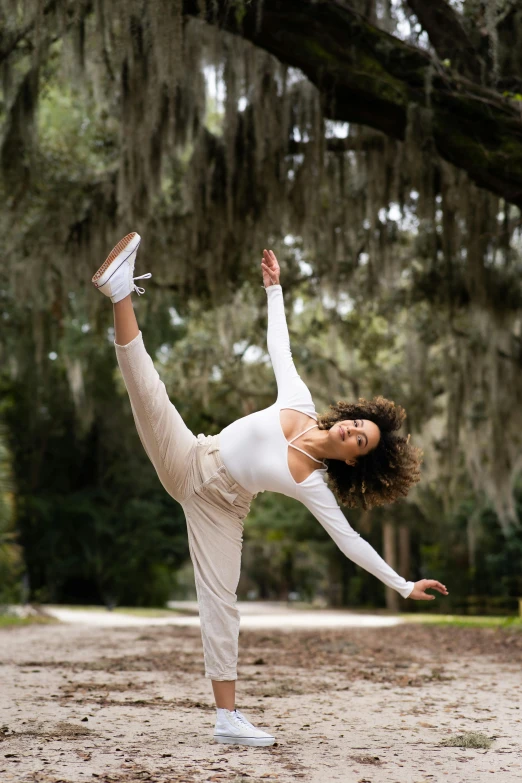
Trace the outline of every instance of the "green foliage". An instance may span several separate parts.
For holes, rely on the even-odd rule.
[[[252,0],[231,0],[230,5],[231,9],[235,16],[236,22],[239,28],[240,28],[243,20],[247,12],[247,7],[252,4]]]
[[[119,604],[160,606],[169,598],[175,566],[186,556],[186,546],[181,534],[179,516],[158,491],[146,500],[132,497],[131,490],[132,481],[127,481],[128,500],[119,492],[113,492],[109,481],[102,491],[92,487],[66,495],[41,493],[27,499],[20,525],[30,539],[30,531],[37,527],[39,545],[37,553],[28,543],[26,550],[33,572],[41,575],[40,587],[47,587],[49,601],[58,602],[74,599],[78,601],[99,601],[107,605]]]
[[[36,615],[24,618],[18,617],[14,615],[4,614],[5,615],[0,614],[0,628],[16,626],[24,626],[36,624],[50,624],[58,622],[52,618],[41,615]]]
[[[183,514],[178,505],[167,496],[145,454],[135,430],[127,397],[117,385],[114,350],[107,339],[79,328],[80,321],[68,323],[56,345],[57,357],[53,360],[46,357],[41,368],[29,367],[15,379],[4,376],[2,394],[17,487],[16,519],[30,580],[32,597],[38,600],[100,602],[107,604],[161,605],[168,599],[176,570],[188,555]],[[90,401],[88,410],[82,393],[74,403],[69,386],[66,369],[74,358],[83,368],[83,388]]]
[[[0,431],[0,605],[19,602],[21,598],[21,586],[20,582],[23,570],[23,561],[21,548],[18,544],[14,524],[14,498],[13,491],[14,487],[11,472],[11,456],[7,447],[5,431],[2,427]]]
[[[262,493],[255,500],[245,524],[242,571],[238,594],[244,598],[256,596],[260,599],[286,600],[289,594],[297,593],[301,600],[312,601],[318,597],[330,598],[329,562],[336,548],[321,527],[304,506],[291,498],[271,493]]]
[[[41,367],[20,364],[18,378],[3,376],[2,399],[16,482],[16,520],[30,578],[32,597],[41,600],[160,606],[173,590],[177,571],[188,558],[185,524],[180,507],[165,494],[139,441],[107,331],[110,308],[104,321],[90,323],[86,314],[73,307],[73,317],[65,319],[54,339],[56,358],[44,357]],[[184,310],[179,302],[156,292],[154,310],[138,313],[150,353],[158,353],[158,366],[176,405],[193,432],[218,432],[233,419],[274,402],[276,389],[271,366],[265,362],[265,299],[245,288],[235,302],[213,310],[197,303]],[[407,578],[435,577],[450,585],[450,597],[439,607],[445,611],[484,611],[483,598],[502,601],[522,594],[520,579],[521,536],[515,529],[506,539],[489,507],[478,512],[478,498],[463,484],[461,502],[456,511],[445,510],[437,485],[425,486],[412,503],[403,503],[364,518],[356,511],[347,515],[350,523],[382,554],[381,526],[385,513],[410,526],[412,566]],[[384,590],[379,581],[346,559],[304,506],[283,496],[263,492],[255,501],[245,525],[243,568],[238,595],[284,599],[294,592],[304,601],[320,598],[333,605],[384,606]],[[317,295],[306,282],[293,296],[302,300],[300,316],[293,315],[289,296],[289,321],[297,366],[313,392],[319,410],[329,402],[326,369],[330,359],[349,371],[346,395],[375,393],[397,387],[411,401],[415,419],[424,416],[416,407],[433,403],[415,400],[417,392],[405,374],[405,313],[389,321],[370,303],[361,302],[343,317],[317,308]],[[472,569],[469,558],[468,527],[471,518],[476,526],[476,563]],[[75,361],[81,369],[82,381],[73,400],[68,372]],[[168,317],[173,302],[185,316],[181,323]],[[408,311],[422,326],[424,311],[421,305]],[[25,329],[20,312],[11,305],[11,317]],[[482,597],[474,605],[466,601],[469,594]],[[436,382],[436,362],[430,377]],[[28,344],[35,338],[26,330]]]
[[[483,748],[488,749],[492,746],[494,739],[489,737],[483,733],[477,732],[466,732],[466,733],[441,740],[439,744],[442,746],[469,748]]]
[[[5,444],[0,440],[0,602],[18,600],[24,566],[29,574],[32,597],[42,600],[162,605],[189,555],[182,511],[164,492],[139,442],[108,335],[110,308],[98,312],[76,284],[83,269],[74,252],[118,221],[113,193],[121,151],[130,139],[120,135],[120,119],[98,82],[64,79],[59,67],[63,44],[52,44],[40,70],[38,142],[23,162],[31,176],[3,194],[11,210],[4,215],[5,262],[20,271],[17,286],[0,290],[2,320],[1,414],[6,426]],[[437,433],[432,450],[426,452],[426,482],[414,498],[386,513],[410,526],[412,566],[408,578],[436,577],[451,588],[443,609],[484,610],[484,600],[513,603],[522,592],[522,538],[519,530],[501,531],[498,518],[478,491],[471,489],[462,451],[450,460],[453,445],[441,434],[440,419],[454,414],[447,402],[448,387],[462,358],[448,338],[448,319],[455,334],[472,326],[457,309],[467,299],[473,270],[452,258],[446,212],[435,221],[441,247],[434,253],[431,232],[412,233],[390,220],[365,228],[317,222],[317,234],[337,236],[342,227],[364,248],[376,241],[389,248],[389,268],[378,268],[379,254],[372,250],[373,273],[358,259],[342,258],[342,243],[334,264],[329,254],[313,256],[298,236],[280,249],[294,358],[320,409],[339,398],[381,393],[405,405],[414,441],[432,422]],[[195,148],[188,143],[186,151],[164,165],[152,211],[144,225],[160,258],[148,298],[136,305],[150,353],[154,354],[175,404],[193,432],[216,433],[233,420],[274,402],[276,388],[270,364],[266,364],[266,311],[257,266],[237,268],[237,239],[231,229],[226,237],[227,265],[211,256],[209,265],[230,290],[225,305],[214,307],[196,263],[192,300],[187,303],[165,227],[181,225],[177,239],[187,257],[199,242],[205,247],[204,226],[192,235],[180,221],[193,206],[185,197],[185,168]],[[295,591],[308,601],[320,596],[335,605],[383,606],[384,590],[378,581],[346,559],[303,506],[285,497],[266,493],[257,498],[245,527],[245,546],[240,594],[280,599]],[[507,310],[520,308],[516,254],[506,252],[506,270],[494,251],[495,260],[487,265],[488,290]],[[220,197],[220,177],[231,187],[238,171],[221,169],[217,151],[207,172],[212,184],[203,199],[212,211]],[[349,522],[382,553],[382,514],[367,519],[351,512]],[[231,147],[238,139],[226,138],[225,116],[216,98],[207,99],[205,127]],[[344,293],[351,282],[348,310],[322,304],[322,278]],[[374,58],[368,58],[367,78],[378,80],[395,103],[399,88]],[[472,358],[485,352],[482,333],[470,331],[464,355]],[[259,204],[254,201],[243,211],[243,193],[240,212],[249,231]],[[248,6],[248,0],[235,0],[230,8],[240,26]],[[41,302],[29,306],[23,294],[26,282],[41,293]],[[336,215],[338,194],[322,193],[324,210]],[[310,53],[326,61],[332,54],[309,39]],[[296,191],[310,195],[310,181],[297,179]],[[250,148],[260,143],[245,126],[242,132]],[[180,325],[168,320],[171,306],[184,317]],[[492,411],[480,410],[480,399],[476,406],[477,427]],[[311,261],[313,276],[301,271],[302,260]],[[503,96],[521,102],[522,94],[505,92]],[[62,254],[61,268],[54,258],[57,247]],[[5,121],[6,101],[0,107],[0,119]],[[449,503],[449,484],[458,502]],[[38,276],[44,264],[51,274]],[[410,202],[410,218],[418,219]]]
[[[449,626],[465,627],[502,628],[508,630],[522,631],[522,617],[513,616],[482,616],[431,614],[416,613],[402,617],[405,621]]]
[[[80,181],[85,182],[87,173],[90,177],[106,173],[108,168],[117,163],[119,126],[107,107],[96,102],[92,91],[75,87],[61,75],[59,68],[62,43],[58,42],[52,48],[46,63],[39,96],[38,131],[40,141],[39,150],[42,160],[55,173],[67,173],[67,179],[71,182]]]

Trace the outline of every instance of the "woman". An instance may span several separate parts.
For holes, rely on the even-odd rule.
[[[264,251],[261,268],[268,299],[268,347],[277,382],[278,400],[268,408],[237,420],[216,436],[192,435],[169,398],[145,348],[131,302],[131,292],[144,293],[133,281],[148,278],[150,274],[132,277],[140,236],[134,232],[121,239],[91,280],[114,304],[116,356],[126,384],[138,433],[164,487],[181,505],[186,516],[190,554],[194,568],[205,663],[205,676],[211,679],[217,708],[214,736],[217,742],[250,745],[272,745],[275,737],[253,726],[235,706],[239,626],[236,593],[240,572],[243,524],[253,498],[263,490],[278,492],[300,500],[322,524],[345,555],[406,598],[434,600],[425,590],[430,587],[447,596],[446,587],[436,580],[406,581],[387,565],[377,552],[350,527],[325,479],[326,471],[340,501],[350,506],[358,504],[368,507],[403,496],[419,476],[420,453],[404,438],[390,434],[400,427],[405,413],[383,398],[351,404],[340,402],[318,418],[309,390],[296,372],[290,349],[278,263],[273,252]]]

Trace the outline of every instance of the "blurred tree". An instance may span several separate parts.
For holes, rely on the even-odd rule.
[[[165,499],[137,440],[121,388],[114,376],[109,307],[89,286],[89,278],[119,234],[135,228],[144,236],[139,262],[155,275],[137,310],[150,349],[164,368],[176,403],[194,431],[215,432],[234,418],[271,403],[274,382],[264,356],[264,304],[253,249],[272,245],[281,258],[294,349],[296,361],[320,408],[343,396],[382,393],[406,405],[412,436],[425,448],[425,489],[411,497],[411,519],[392,523],[410,532],[411,570],[420,574],[440,543],[419,527],[435,509],[460,543],[448,564],[464,563],[475,573],[484,553],[480,532],[485,519],[501,528],[501,541],[518,541],[515,492],[521,466],[521,254],[520,185],[521,18],[517,3],[431,3],[356,0],[352,3],[277,0],[199,3],[186,0],[86,3],[70,0],[42,4],[0,0],[0,157],[4,275],[0,289],[1,315],[0,363],[16,494],[15,512],[34,590],[47,590],[51,596],[122,596],[139,585],[136,574],[147,569],[158,596],[166,593],[165,561],[171,573],[186,554],[180,510]],[[337,600],[371,600],[373,588],[346,563],[333,578]],[[296,583],[296,564],[283,546],[279,592]],[[138,530],[145,543],[126,563],[118,554]],[[380,516],[370,531],[382,552]],[[504,558],[493,565],[504,576]]]
[[[13,494],[13,484],[11,472],[11,458],[7,446],[4,429],[0,427],[0,605],[20,601],[22,594],[21,580],[23,571],[23,563],[22,552],[17,540],[15,525]]]

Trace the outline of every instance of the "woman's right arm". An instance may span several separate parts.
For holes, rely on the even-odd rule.
[[[263,258],[261,262],[261,266],[263,275],[263,281],[265,288],[267,288],[272,285],[279,285],[280,281],[280,268],[276,257],[273,251],[267,251],[266,248],[263,252]]]

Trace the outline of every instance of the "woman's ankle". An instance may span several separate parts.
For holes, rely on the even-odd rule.
[[[115,341],[117,345],[124,346],[130,343],[139,333],[139,328],[134,311],[130,295],[113,305],[115,332]]]
[[[232,712],[235,708],[235,688],[236,680],[231,680],[225,681],[211,680],[212,684],[216,706],[217,709],[227,709]]]

